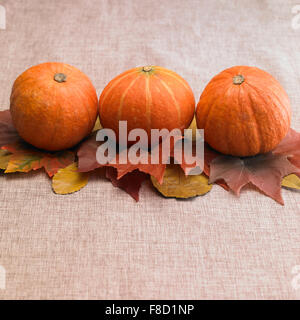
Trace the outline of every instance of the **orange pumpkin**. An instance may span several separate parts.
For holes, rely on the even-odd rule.
[[[198,128],[204,129],[205,140],[211,147],[222,153],[237,156],[252,156],[261,153],[265,153],[270,151],[276,147],[289,131],[291,115],[289,98],[279,82],[268,73],[255,67],[241,66],[236,66],[223,71],[212,79],[208,84],[202,94],[196,110],[196,118]]]
[[[145,66],[131,69],[121,74],[109,82],[101,94],[99,104],[100,120],[103,127],[113,129],[118,137],[119,132],[118,128],[120,120],[127,121],[127,125],[128,131],[138,128],[143,129],[147,132],[149,139],[151,136],[150,129],[161,129],[165,128],[169,130],[177,128],[181,130],[188,128],[193,118],[195,110],[195,101],[193,93],[188,83],[180,76],[174,72],[158,66]]]
[[[13,122],[16,129],[22,138],[27,142],[39,148],[51,151],[55,151],[73,147],[92,131],[94,125],[98,114],[98,100],[96,91],[88,77],[78,69],[68,64],[58,63],[50,62],[52,63],[44,63],[30,68],[20,75],[14,83],[12,90],[10,108]]]

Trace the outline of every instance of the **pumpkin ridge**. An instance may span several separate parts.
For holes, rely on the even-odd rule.
[[[90,112],[85,103],[83,103],[84,107],[85,110],[88,116],[89,120],[91,126],[93,126],[94,123],[93,122]],[[75,92],[79,94],[77,95],[81,97],[81,98],[85,96],[81,94],[83,93],[81,92],[83,91],[79,90]],[[89,95],[87,98],[90,99]],[[97,104],[98,106],[98,102],[97,100]]]
[[[205,136],[205,131],[208,131],[207,127],[209,126],[211,120],[212,121],[214,120],[209,118],[212,118],[213,112],[211,111],[215,110],[215,109],[218,104],[218,99],[215,99],[214,103],[211,105],[207,113],[206,118],[205,120],[203,130],[204,128],[204,138]]]
[[[151,130],[151,108],[150,110],[152,103],[152,96],[150,90],[150,77],[148,76],[146,76],[145,80],[146,84],[145,85],[146,103],[146,115],[148,127],[149,130]]]
[[[129,72],[125,74],[119,78],[113,83],[111,87],[108,88],[106,92],[103,92],[104,94],[101,100],[101,105],[105,104],[104,103],[104,102],[109,94],[117,85],[117,84],[129,76],[135,74],[136,72],[136,68],[134,71],[130,72]]]
[[[127,94],[130,89],[134,84],[140,76],[139,74],[138,76],[133,79],[125,90],[121,97],[120,102],[118,113],[118,121],[120,121],[122,114],[124,100]]]
[[[178,122],[181,123],[181,110],[179,105],[174,95],[174,93],[164,80],[162,79],[156,75],[155,75],[160,81],[167,91],[171,97],[173,101],[177,111],[178,117]]]
[[[177,76],[173,73],[167,72],[161,69],[160,70],[158,66],[158,70],[161,71],[159,72],[165,74],[173,78],[174,79],[175,79],[179,82],[188,90],[190,89],[188,84],[183,80],[185,79],[182,79]]]
[[[274,96],[274,98],[275,96],[279,105],[280,103],[281,109],[284,109],[285,114],[287,118],[288,120],[289,118],[289,125],[290,123],[290,113],[283,102],[280,100],[277,94],[277,91],[275,90],[274,89],[272,93]],[[276,85],[276,89],[278,89],[278,84],[275,82],[274,84]],[[288,96],[287,99],[289,100]]]
[[[245,102],[244,96],[245,94],[243,87],[239,87],[238,101],[238,105],[240,105],[244,106],[245,114],[246,112],[248,117],[249,113],[249,109],[252,109],[246,106],[248,105]],[[251,146],[251,142],[250,137],[247,133],[246,135],[246,130],[243,130],[244,140],[245,138],[248,147]],[[250,110],[251,115],[253,112],[253,110]],[[255,150],[254,151],[255,153]]]
[[[56,121],[53,129],[53,133],[52,133],[50,141],[54,141],[54,138],[58,129],[59,125],[59,123],[60,122]],[[60,108],[57,108],[56,113],[57,111],[56,119],[62,119],[61,115],[59,118],[59,114],[62,115],[62,106],[63,105],[59,104]],[[57,97],[57,88],[52,88],[53,92],[53,100],[51,101],[56,101]],[[72,132],[74,131],[73,127],[71,128]],[[73,134],[72,135],[73,137]]]
[[[230,100],[232,99],[231,94],[229,94],[229,91],[234,91],[234,89],[232,87],[232,82],[231,82],[227,89],[224,92],[224,97],[226,97],[226,99],[224,101],[224,105],[226,105],[229,109],[228,114],[231,114],[232,109]],[[229,137],[230,137],[232,131],[230,125],[226,126],[226,130],[224,136],[226,136],[227,138],[223,140],[226,142],[227,149],[226,147],[226,153],[229,153],[230,155],[230,150],[232,150],[231,145],[232,140],[228,138]],[[232,118],[230,115],[230,119]]]
[[[266,109],[267,102],[266,100],[264,96],[265,95],[262,95],[258,88],[248,83],[249,86],[252,87],[252,88],[260,97],[263,101],[264,103],[263,105],[266,111]],[[275,131],[277,136],[278,140],[282,140],[281,133],[281,131],[279,130],[277,130]],[[273,112],[271,115],[274,122],[275,122],[276,118],[275,120],[275,117]],[[274,103],[272,101],[272,107],[274,107]],[[278,113],[278,109],[276,106],[276,110]],[[261,150],[261,152],[264,152],[264,150]]]
[[[259,149],[258,147],[259,152],[261,152],[263,148],[262,147],[263,143],[264,145],[264,135],[262,135],[262,132],[257,119],[256,114],[252,107],[255,103],[256,104],[251,95],[251,91],[249,91],[248,90],[247,95],[251,103],[251,107],[249,108],[252,112],[252,115],[255,122],[256,133],[257,141],[256,141],[259,145]],[[247,85],[253,89],[253,88],[247,81],[246,83]],[[254,88],[254,90],[258,95],[257,91],[256,92]]]

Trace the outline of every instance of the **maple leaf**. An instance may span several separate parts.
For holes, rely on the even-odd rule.
[[[12,143],[21,140],[12,122],[11,115],[9,110],[4,110],[6,111],[0,111],[0,148],[4,145]]]
[[[78,162],[78,171],[81,172],[87,172],[92,171],[100,167],[101,167],[96,158],[97,149],[101,144],[101,142],[96,141],[96,138],[97,132],[94,132],[80,144],[79,148],[77,152]]]
[[[128,173],[121,178],[118,179],[117,175],[117,171],[115,168],[111,167],[106,167],[106,178],[110,180],[114,186],[124,190],[125,191],[133,198],[138,202],[139,200],[139,191],[141,186],[143,182],[149,178],[149,175],[142,172],[138,170],[134,170],[134,171]]]
[[[297,167],[300,168],[300,133],[299,133],[292,129],[290,129],[286,136],[281,142],[272,152],[274,154],[279,154],[288,156],[289,161]]]
[[[250,157],[242,158],[227,156],[220,156],[212,160],[210,164],[210,171],[209,182],[212,183],[220,179],[224,179],[226,183],[232,191],[238,195],[243,187],[249,183],[253,184],[264,193],[278,202],[283,205],[284,203],[281,194],[281,182],[283,177],[296,172],[300,172],[300,170],[291,163],[285,155],[275,155],[271,153]]]
[[[61,151],[53,153],[48,153],[35,148],[28,144],[23,141],[17,141],[19,142],[12,143],[8,145],[2,146],[2,149],[7,151],[11,153],[10,159],[6,168],[5,173],[22,172],[28,172],[32,170],[36,170],[42,168],[44,168],[48,175],[51,177],[56,174],[59,169],[64,168],[74,162],[75,156],[74,152],[70,151]]]
[[[143,150],[139,149],[137,153],[138,156],[142,156],[144,152],[144,158],[148,159],[148,164],[140,163],[131,163],[128,161],[125,163],[120,163],[120,159],[124,157],[128,160],[128,155],[129,149],[122,150],[121,152],[116,155],[115,163],[109,163],[104,165],[98,163],[96,156],[97,150],[102,142],[96,141],[96,132],[95,132],[81,144],[77,153],[78,159],[78,172],[89,172],[101,167],[112,167],[117,169],[117,178],[120,179],[121,178],[130,172],[137,170],[154,176],[161,184],[163,177],[166,166],[167,165],[161,162],[157,164],[151,164],[151,154],[147,150]],[[152,151],[153,153],[160,152],[162,146],[160,145]]]

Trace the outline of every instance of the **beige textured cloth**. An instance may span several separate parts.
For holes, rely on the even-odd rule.
[[[0,289],[0,299],[68,299],[300,299],[300,285],[296,280],[297,267],[300,263],[300,193],[283,189],[284,207],[251,188],[246,188],[239,198],[217,186],[206,196],[184,201],[160,197],[147,182],[142,189],[139,203],[103,179],[93,178],[86,188],[73,195],[59,196],[52,193],[50,181],[42,171],[26,174],[0,175],[0,263],[6,270],[6,290]],[[99,93],[114,76],[132,67],[151,64],[164,66],[177,72],[189,82],[197,99],[211,77],[227,67],[241,64],[257,66],[273,74],[287,90],[293,109],[292,127],[300,131],[300,29],[293,23],[295,0],[220,1],[156,0],[58,0],[1,0],[0,4],[6,9],[6,30],[0,30],[0,110],[8,109],[11,86],[15,78],[28,67],[45,61],[62,61],[78,67],[91,78]]]

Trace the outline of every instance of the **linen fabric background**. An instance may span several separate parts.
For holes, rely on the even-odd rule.
[[[147,183],[142,187],[139,203],[104,179],[94,176],[86,188],[75,194],[66,196],[55,195],[51,190],[51,182],[42,171],[26,174],[0,174],[0,265],[6,269],[6,290],[0,290],[0,299],[300,299],[300,289],[296,274],[300,261],[300,193],[283,189],[284,207],[252,188],[247,186],[239,198],[215,185],[208,195],[185,201],[163,198]],[[300,131],[300,33],[295,16],[297,0],[218,1],[156,0],[63,0],[0,1],[6,12],[6,30],[0,30],[0,110],[8,109],[11,86],[16,77],[28,67],[47,61],[62,61],[76,66],[90,77],[99,94],[112,78],[129,68],[151,64],[173,69],[190,83],[197,101],[206,84],[216,73],[234,65],[248,65],[260,67],[273,75],[280,81],[290,97],[293,112],[292,127]]]

